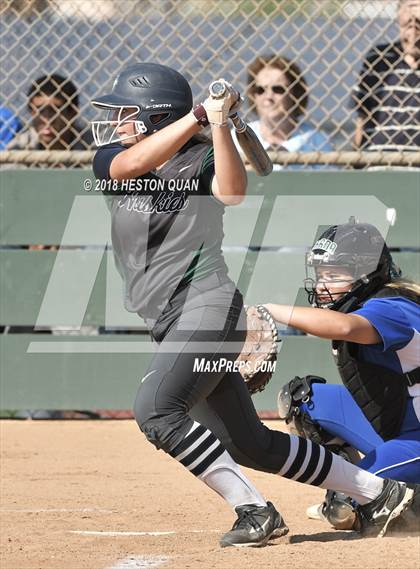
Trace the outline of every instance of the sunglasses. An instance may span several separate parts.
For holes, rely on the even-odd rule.
[[[274,85],[266,87],[260,86],[261,85],[256,85],[253,90],[255,95],[261,95],[266,92],[265,91],[270,89],[273,93],[281,95],[283,95],[287,92],[287,88],[282,85]]]

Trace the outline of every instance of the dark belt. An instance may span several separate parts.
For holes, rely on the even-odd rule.
[[[406,381],[407,386],[412,386],[416,384],[420,384],[420,367],[417,367],[417,368],[411,371],[404,374],[404,377]]]

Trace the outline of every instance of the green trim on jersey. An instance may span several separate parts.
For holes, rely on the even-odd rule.
[[[220,259],[214,259],[214,255],[205,254],[212,249],[210,248],[201,248],[194,257],[189,267],[186,271],[181,282],[188,284],[194,280],[198,280],[203,278],[214,272],[216,270],[220,270]]]
[[[212,162],[214,162],[214,149],[211,145],[208,150],[203,159],[203,160],[200,171],[200,175],[202,174],[208,165]]]
[[[195,254],[190,265],[183,276],[182,282],[188,284],[194,280],[198,280],[207,276],[215,271],[215,270],[220,269],[220,260],[214,258],[214,249],[212,252],[212,247],[205,247],[201,246],[199,250]],[[214,161],[214,150],[212,145],[204,155],[200,171],[200,176],[205,173],[205,171]],[[212,176],[208,188],[210,196],[212,196],[211,182]]]

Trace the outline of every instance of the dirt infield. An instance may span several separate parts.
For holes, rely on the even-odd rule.
[[[352,532],[334,531],[322,522],[308,520],[305,516],[306,507],[320,500],[323,494],[321,490],[262,473],[246,471],[258,486],[283,514],[290,528],[289,536],[275,540],[263,549],[219,549],[217,537],[231,526],[235,517],[224,502],[175,462],[148,444],[133,421],[64,421],[60,422],[28,421],[1,421],[1,569],[140,569],[158,567],[165,569],[330,569],[419,569],[420,543],[418,538],[358,539]]]

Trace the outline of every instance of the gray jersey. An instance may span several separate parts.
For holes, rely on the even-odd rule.
[[[191,142],[185,146],[157,172],[151,172],[134,179],[120,183],[118,192],[105,191],[109,200],[112,220],[112,242],[116,264],[125,282],[125,306],[129,311],[138,313],[145,318],[158,318],[175,291],[181,289],[194,279],[200,279],[215,271],[228,274],[221,250],[224,207],[211,193],[211,182],[214,175],[214,163],[213,148],[207,144]],[[122,145],[116,144],[98,149],[92,164],[96,178],[109,180],[109,169],[114,156],[126,149]]]

